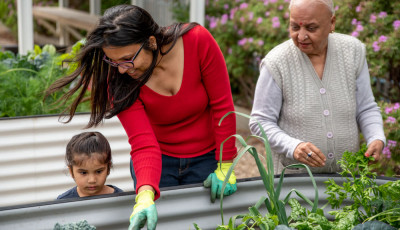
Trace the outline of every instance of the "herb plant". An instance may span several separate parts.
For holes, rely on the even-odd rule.
[[[228,229],[252,229],[256,226],[262,229],[275,229],[276,226],[283,225],[288,226],[293,217],[286,215],[285,204],[292,203],[290,197],[293,192],[299,197],[308,203],[312,208],[311,213],[316,213],[318,204],[318,190],[312,174],[308,166],[304,164],[295,164],[287,166],[282,172],[276,187],[274,185],[274,169],[271,150],[266,134],[260,123],[258,123],[263,136],[257,136],[253,135],[249,137],[255,137],[260,139],[264,142],[266,153],[267,170],[262,163],[255,147],[247,144],[243,137],[237,134],[231,136],[221,143],[221,154],[223,151],[223,144],[232,137],[237,138],[243,146],[243,148],[239,152],[227,174],[222,189],[220,202],[222,225],[218,226],[217,230]],[[255,160],[268,196],[267,197],[263,197],[253,206],[249,208],[249,213],[245,215],[240,215],[230,218],[228,225],[224,225],[223,206],[223,192],[230,176],[235,166],[241,158],[247,151],[253,156]],[[299,191],[295,189],[293,189],[287,194],[283,200],[279,200],[284,176],[284,172],[286,168],[300,168],[298,167],[306,168],[307,170],[315,190],[315,195],[314,202],[310,200]],[[220,123],[224,120],[225,117],[233,113],[246,117],[250,119],[251,117],[245,114],[238,112],[228,112],[225,116],[221,118]],[[262,215],[259,210],[260,206],[264,204],[269,212],[264,215]],[[235,221],[242,218],[242,223],[237,227]],[[223,159],[221,155],[219,159]],[[197,225],[195,229],[199,229]]]
[[[369,167],[369,161],[373,160],[373,157],[369,157],[363,156],[367,148],[364,144],[359,151],[355,153],[351,152],[345,152],[342,159],[338,161],[343,171],[339,173],[347,180],[342,185],[338,185],[334,180],[330,179],[326,182],[327,186],[326,192],[329,196],[328,201],[332,208],[342,208],[335,211],[331,211],[330,214],[335,215],[335,219],[339,219],[345,216],[354,215],[354,223],[357,224],[372,220],[377,220],[389,224],[394,227],[400,228],[400,180],[389,182],[383,185],[378,186],[376,182],[376,173],[371,171]],[[345,199],[349,199],[353,201],[351,205],[340,207]]]
[[[237,138],[243,146],[239,152],[227,174],[222,188],[220,204],[222,224],[218,226],[216,230],[274,229],[279,230],[289,230],[293,229],[302,230],[334,230],[363,229],[371,227],[389,230],[400,227],[400,180],[387,182],[379,187],[376,182],[376,173],[372,172],[369,163],[374,158],[363,155],[367,148],[364,144],[358,152],[345,152],[339,163],[343,171],[339,173],[346,179],[343,184],[339,185],[332,179],[326,180],[327,188],[325,193],[329,196],[327,200],[334,210],[329,213],[335,217],[334,221],[326,219],[322,209],[317,208],[318,204],[318,191],[312,173],[306,164],[293,164],[285,168],[298,167],[303,167],[307,169],[315,191],[314,203],[294,188],[283,200],[279,199],[284,176],[284,169],[275,188],[274,183],[274,174],[271,150],[265,133],[262,127],[258,122],[262,136],[249,136],[261,139],[265,144],[267,169],[263,165],[260,160],[260,156],[254,147],[247,144],[241,136],[236,134],[226,139],[221,145],[221,153],[225,141],[232,137]],[[228,224],[224,225],[223,206],[223,192],[229,177],[238,161],[247,151],[254,157],[267,193],[268,197],[261,197],[257,203],[249,208],[249,214],[240,214],[230,218]],[[312,207],[311,211],[302,206],[298,200],[289,197],[294,192]],[[237,112],[229,112],[221,119],[220,124],[227,115],[234,113],[249,118],[250,116]],[[262,214],[259,209],[264,204],[268,210],[267,214]],[[285,211],[285,205],[290,205],[291,211],[289,217]],[[354,202],[350,205],[342,207],[345,200]],[[200,230],[199,226],[194,224],[196,230]],[[239,224],[235,223],[240,220]]]

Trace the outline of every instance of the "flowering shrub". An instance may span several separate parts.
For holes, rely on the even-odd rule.
[[[288,30],[289,12],[288,7],[290,0],[208,0],[206,8],[206,25],[217,41],[224,55],[230,75],[232,89],[235,96],[235,102],[250,107],[252,103],[255,85],[259,74],[258,67],[261,59],[274,47],[289,38]],[[337,21],[336,26],[336,32],[349,34],[358,38],[367,46],[367,57],[373,84],[378,85],[382,82],[387,82],[389,91],[385,93],[378,89],[374,90],[375,98],[396,101],[400,101],[400,50],[400,2],[383,0],[334,0]]]
[[[379,85],[379,81],[383,83],[386,82],[386,90],[381,90],[374,87],[374,93],[377,99],[381,99],[388,100],[393,102],[400,101],[400,13],[400,1],[372,0],[363,1],[355,0],[343,0],[334,2],[338,4],[336,9],[337,19],[337,27],[339,32],[350,34],[360,39],[366,45],[367,51],[367,58],[372,81],[375,86]]]
[[[383,154],[382,158],[379,162],[375,167],[374,171],[375,171],[382,175],[389,176],[395,176],[400,177],[400,103],[389,104],[387,103],[381,103],[380,107],[381,107],[384,124],[384,129],[387,140],[387,144],[383,150]]]

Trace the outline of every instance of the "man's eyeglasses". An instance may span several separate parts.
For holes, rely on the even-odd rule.
[[[134,63],[133,62],[136,58],[142,49],[145,43],[143,43],[132,59],[129,61],[125,61],[117,63],[112,61],[105,55],[104,54],[103,61],[104,61],[110,65],[114,67],[120,67],[125,69],[129,69],[134,67]]]

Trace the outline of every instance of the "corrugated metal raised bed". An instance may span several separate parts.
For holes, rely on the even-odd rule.
[[[129,225],[129,216],[132,210],[134,198],[133,191],[119,194],[113,194],[95,197],[56,201],[0,208],[0,229],[52,229],[56,223],[64,224],[85,220],[99,230],[117,229],[127,229]],[[161,198],[156,202],[159,218],[157,229],[166,229],[183,230],[194,229],[193,222],[204,230],[209,229],[215,229],[217,225],[221,224],[220,211],[220,202],[210,203],[210,197],[209,190],[204,188],[199,184],[190,186],[174,187],[162,190]],[[234,215],[246,213],[248,208],[256,203],[261,196],[265,196],[265,189],[260,178],[238,180],[238,191],[231,196],[224,198],[224,211],[225,221]],[[292,188],[296,188],[312,201],[314,197],[314,190],[308,175],[286,175],[281,194],[287,194]],[[314,175],[320,196],[320,207],[326,203],[325,181],[332,177],[338,184],[343,182],[342,176],[335,174]],[[378,185],[385,183],[393,178],[379,177],[376,181]],[[325,209],[325,213],[331,210],[328,205]],[[300,202],[303,206],[308,207],[305,203]],[[274,178],[277,184],[278,178]],[[289,212],[289,206],[286,211]]]

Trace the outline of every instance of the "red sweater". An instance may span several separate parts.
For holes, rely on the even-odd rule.
[[[225,62],[219,47],[210,33],[203,26],[197,26],[183,35],[184,53],[184,69],[181,87],[177,94],[172,96],[161,95],[144,85],[141,89],[139,97],[132,106],[120,113],[118,117],[128,136],[131,147],[131,155],[137,179],[136,190],[143,185],[151,185],[156,191],[156,199],[160,196],[159,185],[162,165],[161,160],[161,154],[179,158],[190,158],[202,155],[216,148],[216,159],[219,160],[221,142],[231,135],[236,133],[236,119],[234,114],[228,115],[219,127],[218,123],[223,115],[234,109],[229,79]],[[223,160],[232,160],[236,153],[235,140],[232,138],[223,145]]]

